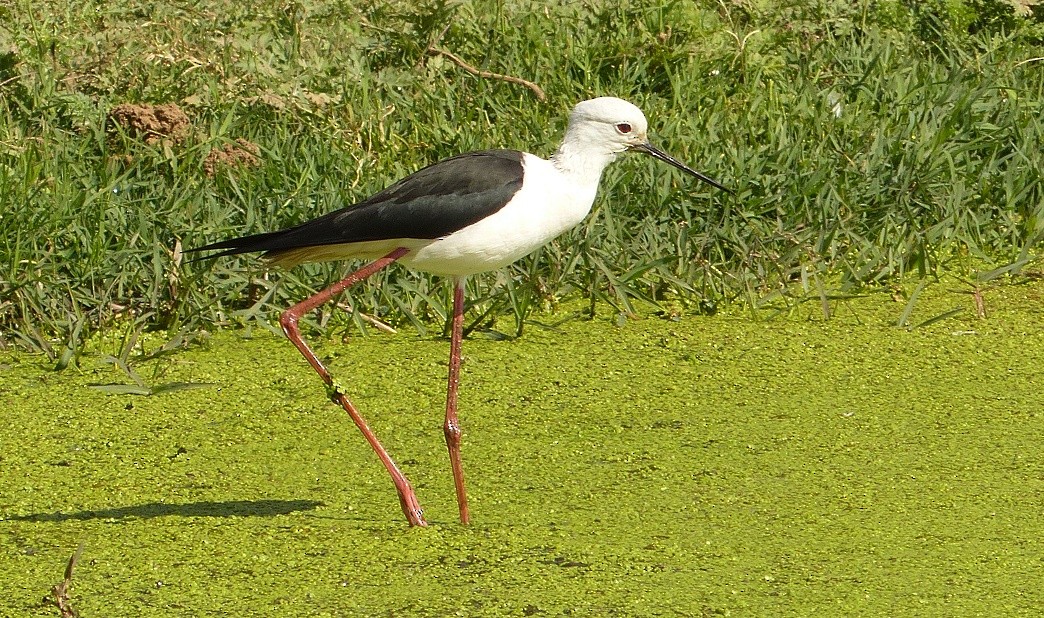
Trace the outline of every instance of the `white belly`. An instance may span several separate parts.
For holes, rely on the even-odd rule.
[[[441,275],[462,276],[501,268],[531,253],[579,223],[589,212],[597,190],[597,183],[587,187],[576,187],[549,162],[526,153],[523,162],[526,179],[522,187],[504,207],[494,214],[466,228],[435,241],[428,241],[402,258],[402,262],[416,269]]]

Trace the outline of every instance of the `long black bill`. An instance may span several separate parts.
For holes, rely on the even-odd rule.
[[[689,174],[710,185],[731,194],[732,191],[716,181],[705,175],[691,168],[672,157],[648,142],[632,146],[631,149],[641,151],[669,164],[678,169]]]

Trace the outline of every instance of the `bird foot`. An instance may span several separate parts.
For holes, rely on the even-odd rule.
[[[414,526],[427,527],[427,523],[423,516],[423,510],[413,495],[405,496],[401,492],[399,496],[401,506],[410,526]]]

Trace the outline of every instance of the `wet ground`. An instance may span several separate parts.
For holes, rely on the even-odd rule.
[[[915,330],[895,327],[905,304],[885,292],[835,304],[827,322],[814,302],[767,322],[747,315],[572,319],[548,329],[531,323],[520,340],[499,341],[477,334],[465,342],[461,410],[473,526],[459,526],[441,428],[447,342],[406,332],[319,342],[316,347],[412,480],[431,527],[408,529],[387,475],[342,411],[327,401],[319,381],[287,342],[268,332],[223,332],[204,345],[136,369],[156,385],[184,382],[201,387],[146,396],[114,394],[90,386],[130,380],[112,365],[98,361],[119,346],[103,341],[74,368],[54,374],[41,356],[0,354],[0,616],[59,616],[59,609],[45,601],[79,543],[85,544],[67,599],[84,616],[539,616],[1040,615],[1044,610],[1040,581],[1044,543],[1044,283],[995,288],[985,294],[986,319],[978,318],[970,295],[937,285],[926,290],[909,322],[916,324],[960,305],[967,310]]]

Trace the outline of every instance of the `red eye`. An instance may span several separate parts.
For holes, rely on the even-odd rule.
[[[627,123],[618,123],[615,128],[622,134],[629,134],[632,130],[632,126]]]

